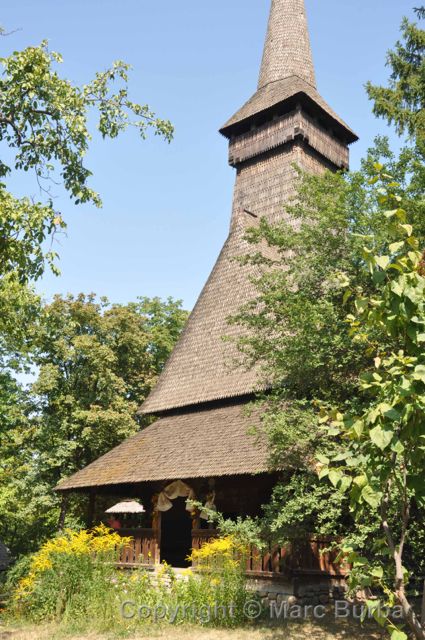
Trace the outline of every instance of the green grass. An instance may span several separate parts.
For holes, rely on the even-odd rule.
[[[319,623],[307,621],[299,622],[285,622],[281,624],[272,626],[259,626],[233,629],[213,629],[190,626],[171,627],[167,626],[146,626],[137,633],[128,635],[86,633],[82,635],[68,635],[55,625],[44,625],[27,627],[17,626],[0,627],[0,640],[108,640],[125,638],[129,640],[155,639],[162,640],[380,640],[386,636],[372,624],[362,628],[357,622],[335,621],[330,619]]]

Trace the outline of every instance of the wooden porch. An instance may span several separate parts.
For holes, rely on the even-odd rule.
[[[308,539],[296,545],[289,545],[285,547],[278,545],[270,545],[268,549],[260,550],[252,546],[247,557],[246,572],[248,576],[262,578],[273,578],[280,579],[284,577],[306,576],[319,576],[333,578],[343,578],[347,575],[349,567],[346,563],[339,561],[337,551],[329,549],[333,539],[327,537],[312,536]],[[160,531],[153,529],[146,528],[142,529],[123,529],[119,531],[120,535],[132,538],[130,544],[123,548],[120,555],[119,566],[127,569],[144,568],[152,570],[161,563],[160,550]],[[207,541],[217,537],[218,533],[215,529],[192,529],[192,549],[198,549]]]

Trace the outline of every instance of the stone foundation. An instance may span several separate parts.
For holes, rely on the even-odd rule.
[[[331,579],[316,581],[304,581],[301,583],[296,580],[294,586],[294,595],[296,596],[297,604],[303,606],[314,605],[327,605],[333,602],[346,599],[347,589],[344,581],[337,579],[329,578]]]
[[[291,605],[307,606],[326,605],[331,605],[334,601],[346,600],[347,588],[344,578],[332,577],[325,577],[308,576],[300,578],[277,579],[274,577],[269,579],[265,578],[249,578],[248,583],[248,589],[257,595],[265,607],[269,608],[271,604],[275,602],[279,604],[283,602],[287,602]]]
[[[294,594],[294,587],[292,579],[262,578],[254,578],[250,577],[248,580],[247,588],[255,594],[260,600],[265,609],[269,609],[272,603],[279,605],[284,602],[292,604],[296,603],[296,598]]]

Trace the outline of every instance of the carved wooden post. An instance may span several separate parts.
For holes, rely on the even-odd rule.
[[[62,493],[61,503],[60,514],[59,513],[58,528],[59,532],[62,532],[64,528],[68,505],[69,497],[68,493],[64,492],[65,493]]]
[[[87,528],[92,528],[94,522],[95,508],[96,498],[96,494],[95,489],[91,489],[90,492],[89,496],[89,500],[87,516]]]
[[[158,498],[158,494],[154,494],[151,501],[152,503],[152,521],[151,526],[153,531],[155,544],[154,557],[154,564],[160,564],[161,560],[160,555],[161,533],[161,512],[157,508]]]

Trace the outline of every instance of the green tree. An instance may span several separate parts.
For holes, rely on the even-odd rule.
[[[101,207],[101,199],[89,184],[91,172],[85,161],[95,129],[104,138],[114,138],[129,128],[134,128],[143,139],[150,130],[168,141],[172,140],[173,128],[170,122],[156,117],[149,107],[132,101],[129,96],[128,81],[129,66],[119,60],[84,86],[77,86],[61,76],[58,69],[62,59],[60,55],[49,51],[45,41],[39,46],[31,46],[0,60],[3,70],[0,80],[0,140],[3,149],[0,164],[0,460],[0,534],[14,548],[23,551],[36,543],[46,529],[51,531],[53,519],[57,520],[57,504],[51,488],[56,478],[73,468],[69,459],[72,455],[72,429],[60,421],[76,415],[77,407],[66,404],[72,397],[63,395],[63,411],[55,402],[71,383],[60,368],[61,345],[56,334],[56,361],[48,365],[48,353],[42,351],[42,341],[54,338],[54,322],[60,332],[59,301],[43,312],[41,301],[31,287],[48,265],[57,274],[56,255],[52,248],[55,235],[64,231],[66,224],[62,213],[55,208],[52,190],[61,185],[75,204],[90,202]],[[86,362],[86,368],[81,364],[81,374],[89,373],[91,363],[92,405],[87,392],[80,405],[79,424],[86,437],[81,439],[83,452],[76,447],[74,458],[88,459],[89,451],[105,451],[108,436],[111,446],[135,427],[134,411],[136,392],[141,401],[172,344],[184,315],[174,302],[145,301],[122,308],[97,308],[99,317],[105,311],[104,325],[93,321],[99,334],[107,334],[109,321],[111,336],[96,348],[87,335],[75,349]],[[39,189],[39,199],[17,198],[8,188],[9,176],[20,171],[32,174]],[[13,377],[16,371],[27,371],[36,348],[40,396],[30,398]],[[79,332],[70,312],[65,323],[65,307],[73,304],[63,301],[63,330]],[[111,383],[111,393],[95,394],[92,387],[97,374],[99,384]],[[126,321],[134,332],[134,349],[124,343]],[[95,424],[103,429],[97,440],[88,436]],[[72,357],[72,348],[64,335],[63,354]],[[143,359],[140,351],[143,331],[147,345],[151,341]],[[44,432],[38,417],[44,409],[46,419]],[[48,456],[48,447],[54,443],[59,447]],[[123,407],[126,392],[128,396],[128,408]]]
[[[41,276],[46,261],[54,267],[55,252],[44,250],[44,241],[66,225],[62,217],[54,208],[50,193],[52,183],[60,181],[75,203],[93,202],[97,207],[101,205],[101,198],[88,184],[91,172],[84,162],[92,136],[88,122],[97,121],[96,127],[103,138],[115,138],[129,127],[135,127],[143,139],[150,128],[170,142],[174,130],[169,122],[157,118],[148,106],[143,106],[130,100],[127,86],[129,65],[120,61],[115,62],[110,69],[96,74],[92,81],[80,87],[61,77],[54,67],[62,61],[61,55],[48,50],[44,41],[40,46],[27,48],[1,60],[4,71],[0,79],[0,140],[8,151],[3,155],[11,158],[10,162],[0,160],[0,275],[14,271],[22,283]],[[45,198],[39,202],[33,202],[29,198],[17,199],[7,190],[6,179],[13,170],[33,171]],[[113,85],[116,81],[121,84],[114,93]]]
[[[144,299],[125,305],[112,305],[105,299],[97,300],[95,295],[73,297],[56,296],[52,303],[44,307],[35,341],[36,348],[32,358],[38,370],[38,377],[25,401],[21,398],[14,410],[17,414],[3,433],[0,485],[0,500],[9,516],[0,522],[0,534],[15,552],[35,547],[43,536],[49,535],[57,526],[59,507],[53,488],[64,477],[82,468],[143,427],[143,419],[137,415],[137,409],[155,382],[188,316],[174,300]],[[9,410],[14,407],[14,397],[9,390],[7,397]],[[72,507],[68,518],[73,519]],[[79,517],[77,507],[74,516]]]
[[[335,448],[339,451],[319,458],[323,466],[319,475],[329,477],[333,485],[343,492],[350,491],[351,505],[355,515],[362,514],[364,508],[377,512],[383,534],[374,544],[374,561],[372,566],[347,544],[345,548],[354,564],[350,579],[354,588],[379,586],[387,596],[387,604],[400,603],[410,628],[416,638],[425,639],[425,630],[408,599],[406,587],[410,577],[404,565],[404,551],[413,511],[425,506],[425,361],[423,345],[425,341],[425,270],[423,238],[416,237],[408,213],[400,206],[400,197],[393,194],[391,184],[380,189],[381,201],[389,207],[382,216],[388,240],[384,247],[380,239],[370,235],[363,249],[364,267],[371,283],[367,291],[357,288],[351,314],[346,317],[350,327],[349,337],[371,355],[373,366],[369,365],[360,377],[361,394],[356,413],[332,411],[327,433],[331,440],[336,438]],[[385,620],[397,640],[408,637]],[[397,514],[401,526],[395,526],[390,517],[391,512]],[[388,340],[375,340],[383,332]]]
[[[363,268],[363,235],[375,235],[385,242],[385,230],[379,222],[376,213],[381,210],[380,196],[369,182],[369,160],[361,172],[345,175],[327,173],[322,176],[301,175],[297,201],[287,209],[299,220],[296,229],[284,222],[273,226],[264,221],[249,234],[253,243],[265,241],[274,248],[277,257],[273,264],[265,259],[263,273],[256,281],[258,297],[243,308],[233,320],[249,329],[239,344],[243,360],[262,364],[264,377],[273,388],[273,393],[259,398],[264,410],[261,427],[268,435],[271,465],[286,470],[264,512],[268,527],[280,541],[294,540],[297,535],[351,533],[366,550],[380,528],[376,519],[365,514],[361,535],[349,512],[349,500],[331,487],[320,487],[315,479],[315,454],[323,444],[323,434],[320,429],[317,403],[339,402],[341,406],[352,407],[358,400],[358,374],[370,365],[370,355],[359,342],[353,341],[347,330],[344,282],[352,282],[352,288],[369,289],[368,277]],[[332,507],[323,513],[323,500]],[[377,332],[375,340],[383,340],[384,336]],[[255,256],[256,263],[262,263],[262,256]]]
[[[403,186],[405,176],[400,174],[400,169],[410,177],[409,187],[410,191],[416,190],[419,195],[423,194],[423,186],[425,182],[425,32],[420,26],[404,18],[401,27],[402,38],[387,55],[387,65],[390,69],[390,76],[388,86],[376,86],[369,82],[366,86],[367,93],[373,104],[373,111],[375,115],[386,120],[390,124],[394,125],[399,136],[405,138],[407,144],[402,148],[397,166],[387,166],[388,172]],[[419,20],[425,19],[425,8],[421,7],[415,10]],[[420,221],[415,217],[414,210],[410,208],[410,213],[415,224],[422,223],[423,215]],[[388,165],[387,158],[384,152],[385,164]]]
[[[369,367],[360,378],[363,401],[355,414],[333,412],[328,435],[337,437],[338,454],[319,459],[324,464],[320,476],[332,476],[332,485],[349,491],[353,510],[361,513],[365,505],[379,514],[384,537],[375,543],[376,560],[388,551],[394,566],[385,561],[370,568],[351,548],[354,567],[361,567],[360,571],[353,570],[351,578],[355,586],[383,586],[390,604],[395,601],[401,604],[410,628],[417,638],[425,639],[425,632],[408,599],[406,592],[409,576],[403,563],[403,555],[413,509],[425,506],[425,364],[423,344],[425,340],[425,277],[423,239],[416,237],[407,212],[399,206],[399,197],[381,189],[381,197],[391,208],[383,214],[388,241],[384,246],[372,236],[364,247],[364,268],[368,270],[372,286],[368,292],[357,289],[352,314],[347,315],[351,337],[373,353],[374,371]],[[390,521],[390,507],[398,513],[401,525],[398,529]],[[387,343],[375,339],[377,331],[387,334]],[[396,629],[394,637],[402,637]]]
[[[394,124],[399,135],[407,134],[418,147],[423,155],[425,152],[425,31],[416,24],[404,18],[401,26],[402,40],[397,42],[394,49],[388,52],[387,63],[391,70],[389,86],[385,87],[373,85],[370,81],[366,86],[368,96],[374,102],[373,110],[376,116],[386,119],[390,124]],[[425,15],[425,8],[415,9],[418,19],[423,19]]]
[[[37,428],[31,439],[39,453],[40,463],[44,463],[51,485],[88,464],[132,434],[143,424],[136,410],[150,391],[184,324],[186,317],[178,302],[143,299],[127,305],[110,305],[106,298],[98,302],[94,296],[57,297],[45,308],[33,363],[39,367],[39,377],[32,387],[37,414]]]
[[[262,362],[264,376],[275,392],[259,400],[265,404],[263,427],[269,435],[272,463],[296,472],[279,483],[266,510],[269,526],[284,539],[309,529],[313,522],[324,531],[344,531],[347,541],[365,556],[353,570],[353,585],[379,582],[389,595],[389,602],[401,602],[414,633],[423,633],[406,599],[406,576],[396,572],[395,555],[403,555],[410,570],[422,566],[424,507],[419,479],[425,473],[419,429],[410,422],[404,435],[404,454],[398,441],[402,433],[399,417],[388,408],[363,430],[356,457],[348,444],[341,448],[342,424],[351,437],[366,423],[366,412],[392,404],[396,373],[402,376],[407,341],[417,340],[409,323],[412,319],[408,302],[397,305],[395,292],[386,318],[377,316],[389,282],[405,275],[422,279],[419,257],[423,249],[425,176],[423,159],[424,31],[403,21],[403,41],[389,57],[393,70],[389,90],[368,87],[377,114],[396,124],[399,133],[408,136],[398,158],[391,151],[387,140],[379,137],[358,172],[343,175],[326,173],[322,176],[300,175],[297,199],[286,208],[291,217],[299,219],[296,229],[283,222],[273,226],[264,221],[247,235],[253,244],[259,244],[259,256],[244,258],[263,265],[263,274],[257,279],[258,297],[246,306],[232,320],[248,328],[247,337],[238,343],[244,362]],[[380,376],[373,359],[385,370],[381,386],[372,382],[367,401],[359,390],[359,376]],[[325,492],[333,498],[329,518],[321,522],[318,502]],[[320,418],[319,407],[335,407],[330,431],[324,431]],[[265,242],[275,250],[275,261],[261,256],[261,242]],[[341,470],[348,464],[372,479],[370,483],[361,478]],[[351,499],[351,514],[347,509],[349,489],[360,494],[358,503]],[[331,442],[334,449],[318,461],[317,452]],[[313,471],[331,481],[320,490]],[[388,486],[389,458],[395,455],[395,470]],[[423,296],[419,279],[414,294],[420,308]],[[421,358],[423,346],[417,341],[415,354],[409,352],[409,358]],[[412,394],[422,392],[419,380],[414,381]],[[395,639],[405,637],[400,630],[390,627]],[[377,169],[386,185],[377,189]],[[411,419],[420,416],[420,398]],[[395,323],[396,328],[391,332],[386,321]],[[391,532],[395,554],[386,533]],[[388,197],[395,203],[388,213]],[[347,321],[347,305],[354,307]],[[278,508],[285,500],[285,514]],[[387,516],[383,521],[381,505]],[[408,212],[409,220],[400,219]]]
[[[49,51],[45,41],[39,46],[26,48],[0,60],[3,70],[0,80],[0,141],[3,150],[0,162],[0,357],[8,354],[25,353],[31,338],[31,328],[24,334],[23,327],[29,328],[41,303],[27,285],[41,277],[47,264],[57,273],[56,253],[52,248],[55,234],[65,231],[66,224],[61,212],[54,208],[52,188],[61,183],[65,191],[76,204],[89,202],[101,207],[101,197],[88,185],[92,173],[85,163],[92,137],[90,125],[104,138],[114,138],[131,126],[144,138],[149,129],[170,141],[174,132],[170,122],[157,118],[149,108],[129,100],[128,77],[129,65],[118,60],[106,71],[96,74],[92,81],[82,86],[76,86],[59,75],[57,68],[62,60],[61,55]],[[32,173],[39,188],[39,199],[18,198],[10,192],[7,185],[10,175],[20,171]]]
[[[17,478],[22,476],[25,472],[24,456],[22,456],[22,441],[29,425],[28,417],[30,408],[22,388],[10,374],[2,372],[0,376],[0,509],[1,516],[0,521],[0,538],[9,542],[19,535],[21,527],[25,526],[25,516],[27,495],[18,498],[19,484]],[[20,514],[16,514],[16,504],[20,502]]]

